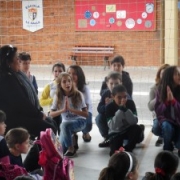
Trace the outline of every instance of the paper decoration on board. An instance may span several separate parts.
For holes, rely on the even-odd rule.
[[[91,9],[93,10],[91,11],[93,11],[97,10],[96,9],[95,5],[94,7],[93,5]]]
[[[114,24],[115,22],[115,20],[112,16],[110,19],[109,17],[109,22],[110,24]]]
[[[96,22],[94,19],[91,19],[90,21],[90,25],[93,26],[95,26]]]
[[[156,0],[128,0],[128,4],[126,0],[102,0],[104,1],[91,0],[91,3],[89,3],[89,0],[75,0],[75,10],[76,30],[79,31],[116,31],[124,31],[128,30],[139,31],[151,31],[155,30],[156,26],[156,13],[155,8]]]
[[[147,18],[147,13],[145,12],[142,13],[142,18],[145,19]]]
[[[94,11],[93,16],[95,19],[99,18],[99,12],[95,12]]]
[[[145,26],[146,28],[150,28],[152,26],[152,22],[150,20],[146,20],[148,21],[145,21]]]
[[[130,18],[126,20],[125,24],[128,29],[130,29],[134,28],[135,24],[135,23],[134,19]]]
[[[116,5],[114,4],[110,5],[106,5],[106,12],[108,13],[112,12],[116,12]]]
[[[154,4],[152,3],[147,3],[146,6],[146,12],[150,14],[151,13],[154,11]]]
[[[117,26],[121,26],[122,25],[122,21],[117,21]]]
[[[87,19],[79,19],[78,22],[78,27],[81,28],[87,28]]]
[[[23,29],[33,32],[34,32],[43,28],[43,7],[42,0],[31,1],[27,0],[23,0],[22,3],[22,7],[23,23]]]
[[[124,10],[120,10],[116,11],[116,18],[119,19],[125,19],[126,17],[126,11]]]
[[[138,18],[140,19],[137,19],[137,24],[142,24],[142,19]]]
[[[84,16],[86,19],[90,19],[92,15],[93,14],[89,11],[87,11],[84,13]]]

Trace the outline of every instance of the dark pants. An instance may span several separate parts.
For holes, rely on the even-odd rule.
[[[114,138],[110,141],[110,156],[113,155],[116,150],[119,150],[120,147],[123,147],[123,142],[124,140],[128,140],[127,144],[124,147],[126,151],[132,152],[132,151],[135,147],[139,140],[141,135],[142,135],[142,130],[139,125],[133,125],[131,126],[123,133]]]
[[[61,115],[59,116],[57,116],[52,119],[56,122],[57,126],[57,129],[59,135],[60,133],[60,125],[62,121],[62,119]]]

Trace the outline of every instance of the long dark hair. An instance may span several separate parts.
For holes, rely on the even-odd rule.
[[[149,173],[151,172],[146,173],[145,179],[144,177],[143,180],[169,180],[176,171],[178,166],[179,161],[178,157],[171,152],[169,151],[163,151],[159,153],[158,153],[155,159],[154,165],[155,171],[155,173]]]
[[[78,78],[77,87],[79,91],[83,92],[84,85],[86,85],[86,79],[83,71],[81,67],[77,65],[72,65],[70,66],[69,66],[68,70],[67,70],[68,72],[71,67],[76,73]]]
[[[97,180],[123,180],[125,179],[129,169],[130,165],[130,159],[127,153],[125,152],[118,152],[120,153],[116,153],[112,156],[111,157],[108,164],[108,167],[104,168],[100,173],[99,179]],[[129,154],[132,158],[132,167],[131,172],[134,172],[136,168],[138,163],[137,160],[133,154],[128,152]]]
[[[178,95],[176,93],[176,88],[178,87],[175,87],[174,80],[173,78],[174,74],[177,70],[177,66],[171,66],[167,68],[166,68],[163,73],[162,79],[160,81],[158,89],[159,89],[160,96],[160,100],[163,102],[165,102],[167,98],[167,86],[169,86],[174,96]]]
[[[17,51],[17,48],[12,46],[13,45],[4,45],[6,46],[2,46],[0,49],[0,76],[1,76],[6,73],[11,71],[10,66],[9,68],[9,64],[13,62],[14,57]]]

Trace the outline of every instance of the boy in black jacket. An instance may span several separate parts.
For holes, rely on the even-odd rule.
[[[108,127],[106,118],[105,113],[105,109],[108,104],[112,101],[112,97],[111,94],[113,87],[119,84],[122,84],[121,77],[119,73],[117,72],[110,72],[107,77],[107,84],[108,88],[103,94],[97,108],[99,114],[98,115],[95,120],[96,120],[96,123],[103,138],[104,136],[105,140],[108,135],[108,131],[109,129]],[[109,146],[109,144],[106,140],[99,144],[99,147],[105,147]]]
[[[123,146],[123,142],[124,140],[128,140],[127,144],[124,146],[125,150],[131,152],[135,148],[136,144],[142,141],[144,137],[143,132],[144,134],[144,125],[137,125],[138,120],[137,115],[137,113],[134,101],[130,99],[127,99],[127,93],[126,88],[122,85],[118,85],[114,87],[112,91],[112,95],[113,101],[107,105],[105,109],[106,113],[106,117],[108,122],[109,131],[110,149],[110,155],[111,155],[122,146]]]
[[[132,98],[133,88],[133,84],[128,72],[124,71],[123,70],[125,65],[125,61],[123,57],[121,56],[116,56],[111,62],[111,67],[112,71],[116,71],[117,72],[121,75],[122,85],[124,85],[127,90],[127,91],[131,98]],[[106,81],[107,76],[106,78],[105,76],[105,80],[102,83],[101,89],[100,92],[101,97],[105,91],[106,90],[108,89]]]

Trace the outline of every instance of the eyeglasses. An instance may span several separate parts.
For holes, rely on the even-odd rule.
[[[15,48],[11,45],[8,45],[9,48],[7,54],[6,52],[6,56],[10,56],[9,55],[14,49]]]

